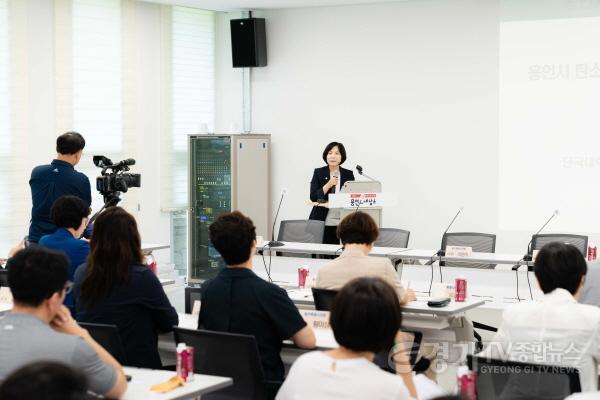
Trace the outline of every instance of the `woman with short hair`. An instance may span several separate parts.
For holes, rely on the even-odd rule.
[[[408,359],[401,344],[403,334],[399,331],[402,320],[400,305],[394,289],[380,278],[356,278],[344,286],[335,298],[330,317],[330,324],[339,347],[326,352],[316,351],[301,355],[293,365],[276,398],[278,400],[307,399],[319,400],[332,399],[393,399],[401,400],[417,396]],[[389,350],[396,365],[397,375],[386,372],[372,362],[376,353]]]
[[[326,203],[329,199],[329,194],[335,193],[339,193],[347,181],[354,181],[354,175],[352,170],[340,167],[346,160],[346,151],[344,145],[339,142],[331,142],[325,148],[322,155],[322,158],[326,165],[314,170],[310,188],[310,198],[312,202],[319,203]],[[339,243],[335,233],[336,228],[335,223],[339,218],[339,210],[329,210],[328,208],[320,206],[314,206],[308,219],[326,221],[323,243],[335,244]]]
[[[337,235],[345,248],[341,255],[320,268],[317,275],[315,286],[319,288],[332,289],[338,289],[352,279],[363,276],[376,276],[382,278],[394,288],[402,304],[416,299],[414,292],[410,289],[404,289],[396,271],[388,257],[374,257],[368,256],[379,234],[379,230],[373,218],[365,213],[358,211],[346,216],[337,226]]]

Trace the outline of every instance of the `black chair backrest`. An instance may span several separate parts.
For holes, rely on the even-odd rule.
[[[467,246],[472,247],[473,252],[495,253],[496,235],[492,234],[472,232],[454,232],[443,234],[441,249],[445,250],[447,246]],[[440,262],[441,266],[474,268],[494,268],[495,264],[472,263],[460,262]]]
[[[513,399],[543,399],[553,400],[563,399],[570,394],[581,391],[579,372],[576,368],[571,367],[524,363],[509,361],[504,361],[468,355],[467,358],[469,369],[477,373],[477,392],[478,398],[489,400],[500,399],[506,400]]]
[[[323,238],[325,227],[324,221],[316,220],[282,220],[280,224],[277,240],[287,242],[316,243],[323,243]],[[277,252],[277,255],[284,256],[306,258],[311,258],[313,254],[301,254],[295,253]]]
[[[316,288],[311,288],[315,305],[315,309],[319,311],[330,311],[332,307],[335,297],[339,290],[324,289]]]
[[[191,314],[193,309],[194,303],[196,301],[201,301],[201,287],[193,287],[187,286],[185,289],[185,314]]]
[[[374,243],[374,247],[388,247],[407,248],[410,236],[410,231],[401,229],[393,228],[379,228],[379,235],[377,239]]]
[[[127,365],[127,360],[123,345],[116,325],[89,323],[80,322],[79,325],[88,331],[94,340],[97,342],[117,360],[122,365]]]
[[[8,287],[8,270],[5,268],[0,267],[0,287]]]
[[[202,396],[202,399],[220,400],[247,399],[265,399],[265,389],[264,374],[256,341],[254,336],[202,330],[192,330],[174,327],[175,342],[194,347],[194,373],[229,377],[233,379],[233,385],[223,389]]]
[[[532,236],[532,243],[531,250],[539,250],[546,244],[552,242],[558,242],[571,244],[578,248],[584,257],[587,258],[588,236],[571,234],[539,234]]]

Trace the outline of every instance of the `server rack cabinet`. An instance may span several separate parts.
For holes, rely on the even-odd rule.
[[[191,135],[188,140],[189,186],[188,259],[188,283],[199,283],[215,276],[219,269],[226,266],[218,253],[211,245],[208,238],[208,227],[218,215],[235,210],[240,211],[251,218],[256,226],[257,235],[267,237],[270,231],[269,222],[271,213],[270,190],[270,135],[247,134],[243,135]]]

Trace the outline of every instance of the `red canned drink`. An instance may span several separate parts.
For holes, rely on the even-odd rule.
[[[187,368],[187,377],[186,381],[191,383],[194,379],[194,347],[188,346],[186,347],[187,353],[187,358],[186,362]]]
[[[150,255],[145,258],[145,261],[149,268],[156,274],[157,274],[157,263],[153,255]]]
[[[589,247],[588,245],[587,257],[587,261],[592,261],[593,259],[593,253],[594,251],[591,245]]]
[[[303,267],[298,268],[298,287],[300,288],[304,288],[306,284],[306,279],[309,274],[309,269],[303,266]]]
[[[468,370],[467,366],[463,366],[458,368],[457,385],[459,394],[466,400],[477,400],[476,385],[476,374],[472,371]]]
[[[455,283],[455,301],[460,302],[462,302],[466,300],[467,294],[467,282],[465,278],[461,277],[462,278],[456,278]]]
[[[177,354],[176,367],[177,375],[187,382],[193,381],[194,377],[194,348],[188,346],[184,343],[178,343],[176,350]]]

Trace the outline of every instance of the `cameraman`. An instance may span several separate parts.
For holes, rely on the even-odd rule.
[[[28,238],[29,242],[37,243],[43,235],[54,233],[56,226],[50,221],[50,210],[55,200],[64,195],[73,195],[82,199],[89,207],[91,203],[91,191],[89,179],[83,173],[75,171],[74,166],[78,164],[81,159],[85,141],[82,135],[76,132],[66,132],[57,138],[56,145],[57,157],[48,165],[37,166],[32,171],[29,183],[31,188],[32,200],[32,215]]]

